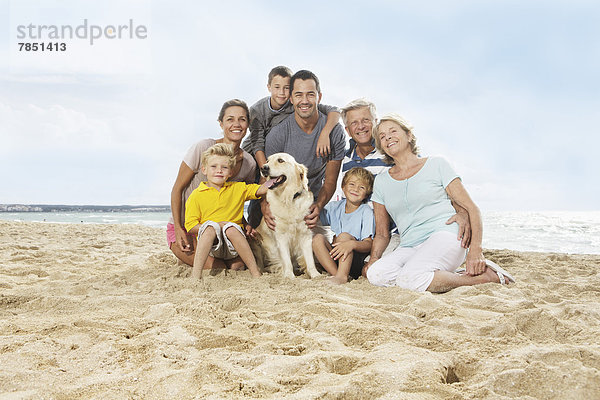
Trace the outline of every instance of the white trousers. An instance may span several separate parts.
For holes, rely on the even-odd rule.
[[[444,231],[439,231],[434,233],[424,242],[414,247],[400,247],[384,256],[371,265],[367,271],[367,277],[370,283],[379,286],[397,286],[416,291],[426,291],[433,279],[435,271],[441,270],[453,272],[465,261],[466,249],[462,248],[455,233]]]

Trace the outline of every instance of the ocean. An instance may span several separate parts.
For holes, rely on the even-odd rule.
[[[483,247],[489,249],[509,249],[519,251],[554,252],[577,254],[600,254],[600,211],[582,212],[560,211],[547,211],[543,212],[483,212],[484,234]],[[139,224],[159,228],[164,228],[170,216],[170,212],[0,212],[0,220],[40,222],[102,224]]]

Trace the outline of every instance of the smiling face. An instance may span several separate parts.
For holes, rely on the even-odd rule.
[[[353,177],[348,178],[345,184],[342,188],[342,190],[347,200],[348,201],[353,204],[358,204],[362,203],[369,193],[368,186],[363,180],[355,176],[351,176]]]
[[[207,185],[215,188],[220,189],[231,175],[232,171],[231,158],[226,156],[211,155],[201,167],[202,173],[207,176]]]
[[[355,142],[360,145],[370,144],[372,140],[372,130],[374,121],[368,107],[363,107],[352,110],[349,110],[346,114],[346,122],[347,124],[345,128],[348,133]]]
[[[275,75],[267,87],[271,95],[271,107],[275,110],[279,110],[285,105],[288,100],[290,96],[290,81],[291,77],[284,77],[279,75]]]
[[[316,115],[318,116],[317,106],[321,99],[321,93],[318,92],[316,82],[312,79],[305,80],[297,79],[294,83],[290,100],[294,107],[296,115],[302,119],[308,119],[312,118]]]
[[[405,151],[412,152],[409,143],[408,134],[398,123],[391,121],[384,121],[378,126],[377,137],[383,151],[392,158],[400,154]]]
[[[249,124],[248,117],[245,108],[238,106],[231,106],[226,109],[222,121],[218,121],[223,131],[224,137],[228,143],[239,143],[245,135]]]

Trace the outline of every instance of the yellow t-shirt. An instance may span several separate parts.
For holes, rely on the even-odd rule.
[[[198,224],[202,224],[207,221],[222,222],[226,221],[236,223],[242,227],[243,209],[245,200],[259,199],[255,194],[261,185],[255,184],[247,184],[243,182],[226,182],[220,191],[201,182],[199,186],[189,196],[185,206],[185,227],[188,231]]]

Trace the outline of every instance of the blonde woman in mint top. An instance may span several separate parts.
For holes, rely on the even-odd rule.
[[[514,278],[496,264],[484,258],[482,251],[482,224],[480,212],[463,186],[460,178],[446,160],[440,157],[419,157],[415,137],[412,132],[412,127],[398,114],[388,114],[381,119],[373,132],[377,148],[385,155],[386,162],[394,165],[388,170],[376,176],[372,196],[376,226],[376,232],[366,273],[368,279],[372,284],[380,286],[397,286],[417,291],[444,292],[456,287],[491,282],[503,283],[514,282]],[[469,215],[472,233],[469,251],[461,247],[457,223],[446,224],[447,220],[455,214],[451,201],[466,209]],[[401,238],[400,246],[392,252],[381,257],[389,241],[389,219],[390,215],[398,227]],[[460,274],[455,272],[466,258],[466,271]]]

